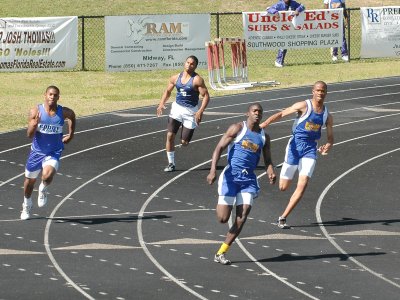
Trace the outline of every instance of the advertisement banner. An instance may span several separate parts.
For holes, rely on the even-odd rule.
[[[300,13],[298,17],[293,16],[293,11],[280,11],[279,14],[274,15],[263,12],[242,12],[244,37],[247,40],[247,49],[258,50],[291,49],[314,48],[323,48],[340,47],[342,42],[343,34],[343,9],[324,9],[322,10],[307,10]]]
[[[144,15],[122,16],[106,16],[105,21],[106,53],[106,70],[111,71],[127,71],[144,70],[167,69],[178,69],[182,67],[186,58],[191,55],[195,55],[199,60],[198,68],[207,68],[207,61],[205,47],[205,42],[210,40],[210,14],[177,14],[175,15]]]
[[[400,58],[400,6],[392,6],[390,7],[364,7],[360,8],[362,29],[362,39],[360,57],[363,58],[390,57],[395,57]]]
[[[75,15],[71,17],[54,17],[32,18],[4,18],[0,19],[0,71],[7,72],[63,70],[75,68],[77,61],[78,37],[78,19]]]

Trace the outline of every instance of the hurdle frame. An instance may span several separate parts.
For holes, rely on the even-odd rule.
[[[281,84],[274,80],[270,81],[256,82],[257,81],[249,82],[248,76],[247,53],[245,39],[239,38],[217,38],[212,41],[205,42],[210,86],[215,90],[242,90],[248,88],[264,86],[275,86]],[[227,63],[225,59],[225,44],[229,45],[231,53],[232,76],[226,76]]]

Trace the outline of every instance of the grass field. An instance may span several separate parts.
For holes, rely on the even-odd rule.
[[[30,107],[42,101],[44,89],[49,85],[57,85],[61,90],[61,97],[60,104],[70,107],[80,116],[121,109],[146,105],[154,105],[158,102],[170,76],[175,72],[168,70],[156,71],[119,73],[93,72],[46,72],[24,73],[0,73],[0,101],[1,105],[0,118],[0,132],[12,130],[26,126],[27,114]],[[13,0],[3,0],[0,10],[0,17],[62,16],[69,15],[87,16],[94,15],[119,15],[142,14],[176,13],[225,12],[256,11],[262,10],[275,2],[255,1],[176,1],[172,2],[150,0],[134,2],[126,0],[104,1],[60,1],[56,0],[51,2],[42,0],[21,1],[17,3]],[[281,69],[274,68],[269,64],[260,65],[249,70],[250,80],[260,81],[273,79],[281,82],[281,86],[275,88],[283,88],[291,86],[310,85],[317,80],[325,80],[327,83],[388,76],[400,75],[400,59],[390,61],[356,61],[349,64],[327,64],[292,66]],[[383,1],[373,0],[355,1],[348,1],[348,7],[356,8],[362,6],[399,5],[398,0],[389,0]],[[322,8],[322,0],[306,0],[301,2],[309,9]],[[233,92],[217,92],[209,90],[212,97]],[[199,72],[207,81],[207,75],[205,69]]]

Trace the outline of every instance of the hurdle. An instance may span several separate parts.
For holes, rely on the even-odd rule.
[[[245,40],[240,38],[217,38],[213,41],[209,41],[205,43],[207,55],[208,71],[210,86],[215,90],[240,90],[260,86],[275,86],[279,84],[277,81],[249,82],[248,76],[247,53]],[[227,64],[225,57],[225,45],[228,44],[230,49],[232,76],[227,76]]]

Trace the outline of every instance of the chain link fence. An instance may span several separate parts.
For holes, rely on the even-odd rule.
[[[79,37],[78,64],[75,70],[101,71],[105,71],[105,35],[104,16],[85,16],[79,18]],[[232,12],[230,13],[211,13],[211,39],[218,37],[243,37],[242,12]],[[319,49],[299,49],[289,50],[285,60],[285,65],[296,65],[319,64],[330,63],[331,59],[330,48],[325,48]],[[361,38],[361,22],[360,9],[347,9],[349,20],[349,26],[346,31],[348,47],[351,60],[360,60]],[[247,50],[248,66],[267,65],[273,65],[277,51],[267,50],[261,51]]]

